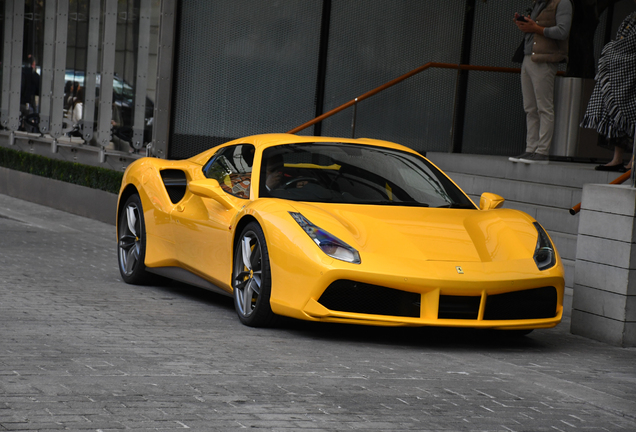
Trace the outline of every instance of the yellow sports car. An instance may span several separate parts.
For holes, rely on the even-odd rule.
[[[287,134],[265,134],[238,139],[216,147],[186,160],[174,161],[146,157],[131,164],[124,174],[117,210],[118,262],[123,281],[134,284],[146,283],[150,272],[232,296],[240,322],[250,326],[270,326],[279,315],[306,320],[374,325],[453,326],[526,331],[555,326],[562,319],[564,283],[562,262],[548,234],[532,217],[520,211],[500,208],[504,198],[484,192],[477,207],[449,178],[424,157],[410,149],[387,141],[299,136]]]

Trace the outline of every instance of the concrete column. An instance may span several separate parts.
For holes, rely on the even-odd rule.
[[[610,185],[588,184],[583,189],[577,244],[571,325],[572,333],[620,346],[636,346],[636,189],[625,185]]]

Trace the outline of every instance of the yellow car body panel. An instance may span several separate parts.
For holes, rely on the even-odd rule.
[[[265,234],[271,270],[271,308],[274,313],[305,320],[395,326],[418,326],[429,325],[516,329],[551,328],[562,319],[564,286],[563,265],[557,252],[554,267],[540,271],[532,258],[538,240],[534,219],[525,213],[510,209],[474,210],[303,202],[258,197],[260,176],[252,175],[250,199],[243,199],[227,194],[227,206],[213,199],[194,194],[185,187],[183,197],[176,202],[171,201],[161,176],[163,170],[175,170],[184,173],[186,183],[206,179],[202,168],[219,149],[234,144],[252,144],[256,148],[252,173],[260,173],[260,156],[267,147],[296,143],[331,142],[361,144],[389,148],[416,154],[412,149],[380,140],[307,137],[284,134],[268,134],[238,139],[183,161],[169,161],[153,158],[143,158],[130,165],[124,174],[118,207],[121,212],[122,197],[137,192],[142,202],[147,234],[145,264],[147,268],[180,267],[215,285],[227,293],[232,293],[232,261],[238,226],[247,219],[257,221]],[[400,316],[346,312],[328,309],[319,300],[329,285],[341,279],[413,294],[418,298],[419,316]],[[552,286],[556,291],[556,315],[549,318],[484,320],[484,309],[490,296]],[[323,252],[291,216],[290,212],[300,213],[314,224],[351,246],[359,252],[361,263],[355,264],[332,258]],[[471,297],[478,306],[477,315],[470,319],[439,319],[440,298],[445,296]]]
[[[558,315],[551,319],[529,320],[525,323],[475,320],[469,323],[473,327],[505,328],[509,326],[527,328],[551,327],[561,321],[564,285],[562,264],[559,257],[554,267],[539,274],[531,257],[536,241],[536,234],[527,229],[528,225],[518,224],[520,229],[515,233],[507,223],[515,225],[518,217],[531,219],[523,213],[506,209],[489,211],[498,213],[488,216],[479,211],[463,210],[449,219],[444,209],[400,208],[387,208],[372,217],[377,220],[376,224],[350,217],[346,220],[353,233],[346,229],[337,230],[338,224],[330,224],[328,218],[307,211],[308,204],[301,204],[302,213],[315,224],[324,228],[359,251],[362,263],[357,266],[325,256],[304,232],[291,225],[288,232],[268,244],[273,279],[277,284],[272,289],[271,303],[274,312],[303,319],[339,322],[351,322],[360,319],[383,325],[424,325],[467,326],[467,320],[441,320],[437,318],[437,299],[440,294],[452,296],[485,296],[552,285],[558,292]],[[354,314],[317,309],[316,305],[325,288],[341,278],[421,294],[422,313],[420,318],[389,317]],[[359,206],[322,204],[340,215],[350,212],[361,218]],[[421,223],[405,222],[413,219],[416,212],[434,212],[438,214]],[[273,215],[264,225],[282,225],[287,211]],[[483,239],[482,247],[474,248],[472,238]],[[448,232],[448,226],[453,227],[451,241],[441,233]],[[365,226],[365,233],[354,227]],[[464,225],[466,229],[455,228]]]

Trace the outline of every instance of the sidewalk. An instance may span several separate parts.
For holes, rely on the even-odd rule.
[[[139,431],[189,429],[207,431],[232,431],[247,428],[281,431],[313,430],[414,431],[636,431],[636,349],[616,347],[569,334],[569,314],[555,329],[537,330],[524,338],[508,338],[470,330],[433,328],[382,328],[308,323],[289,320],[276,329],[252,329],[239,324],[231,299],[170,281],[140,288],[122,283],[117,267],[115,227],[0,194],[0,430]]]

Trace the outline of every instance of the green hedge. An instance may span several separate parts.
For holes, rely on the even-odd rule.
[[[88,187],[118,194],[120,189],[123,173],[117,171],[60,160],[50,159],[42,156],[6,148],[0,146],[0,166],[10,169]]]

